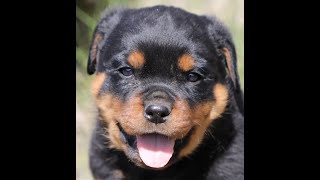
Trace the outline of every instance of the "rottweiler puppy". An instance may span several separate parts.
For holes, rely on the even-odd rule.
[[[89,74],[95,74],[92,86],[92,90],[98,112],[96,126],[92,137],[90,151],[90,167],[95,179],[148,180],[180,180],[190,179],[237,180],[244,179],[243,99],[238,77],[235,47],[230,32],[216,17],[199,16],[174,7],[158,6],[140,9],[120,9],[108,10],[103,16],[95,29],[90,50],[87,70]]]

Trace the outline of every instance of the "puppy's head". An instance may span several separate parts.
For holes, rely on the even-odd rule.
[[[100,115],[106,126],[109,146],[124,152],[130,161],[143,168],[162,169],[167,167],[178,160],[193,153],[204,139],[207,129],[226,109],[231,89],[239,88],[236,67],[235,52],[231,38],[225,27],[214,18],[193,15],[177,8],[159,6],[155,7],[134,10],[128,9],[111,11],[104,16],[96,28],[92,42],[88,64],[88,74],[95,74],[92,89]]]

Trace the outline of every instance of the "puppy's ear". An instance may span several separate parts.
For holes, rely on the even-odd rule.
[[[208,33],[213,45],[218,49],[218,54],[222,55],[223,62],[221,62],[225,65],[227,76],[227,81],[229,85],[230,83],[231,88],[234,93],[235,97],[236,100],[241,113],[243,114],[244,110],[243,103],[243,93],[241,89],[239,75],[238,76],[237,63],[237,56],[235,47],[232,38],[231,34],[226,26],[220,21],[215,17],[207,17],[209,21],[208,26]]]
[[[227,27],[219,20],[215,17],[207,17],[209,21],[208,26],[208,30],[209,36],[212,42],[212,44],[221,52],[216,52],[223,55],[223,62],[222,62],[225,66],[228,77],[227,78],[231,79],[233,85],[235,89],[241,88],[240,87],[239,78],[237,68],[237,57],[236,52],[232,38],[232,37]]]
[[[237,64],[236,51],[233,43],[230,38],[229,40],[224,41],[226,42],[222,49],[221,50],[224,57],[225,66],[227,70],[228,78],[229,76],[232,81],[233,86],[235,89],[235,98],[239,109],[242,115],[244,114],[244,108],[243,93],[241,89],[240,82],[237,69]]]
[[[234,86],[236,89],[240,88],[239,78],[238,73],[237,66],[237,62],[236,51],[233,42],[229,40],[226,40],[224,44],[220,50],[222,53],[224,58],[224,62],[228,76],[232,81]]]
[[[87,71],[89,75],[94,74],[97,69],[97,66],[99,61],[100,43],[104,43],[104,42],[120,21],[122,14],[125,10],[126,9],[119,8],[118,9],[114,9],[110,10],[111,9],[106,9],[102,15],[102,17],[99,22],[94,31],[94,32],[91,43],[90,48],[87,66]]]
[[[98,56],[99,46],[98,48],[99,43],[103,40],[104,36],[103,33],[98,31],[98,28],[96,28],[94,33],[90,47],[88,60],[87,67],[87,71],[89,75],[91,75],[95,73],[98,60]]]

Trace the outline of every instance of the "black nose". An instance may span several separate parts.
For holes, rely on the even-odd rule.
[[[165,122],[167,118],[166,118],[170,113],[169,109],[165,106],[159,105],[149,105],[145,110],[145,115],[146,119],[150,121],[150,122],[157,123],[163,123]]]

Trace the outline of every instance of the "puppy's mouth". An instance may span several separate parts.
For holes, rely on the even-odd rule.
[[[155,168],[161,168],[165,166],[168,163],[172,156],[174,151],[174,146],[175,142],[174,140],[162,135],[158,134],[147,134],[145,135],[137,136],[137,147],[140,157],[144,163],[145,164],[150,167]]]
[[[169,166],[177,160],[179,150],[188,142],[192,130],[184,137],[181,139],[173,139],[167,136],[157,133],[146,134],[133,136],[126,133],[119,123],[118,124],[121,134],[121,140],[128,145],[129,157],[136,164],[145,168],[158,169],[162,169]]]

